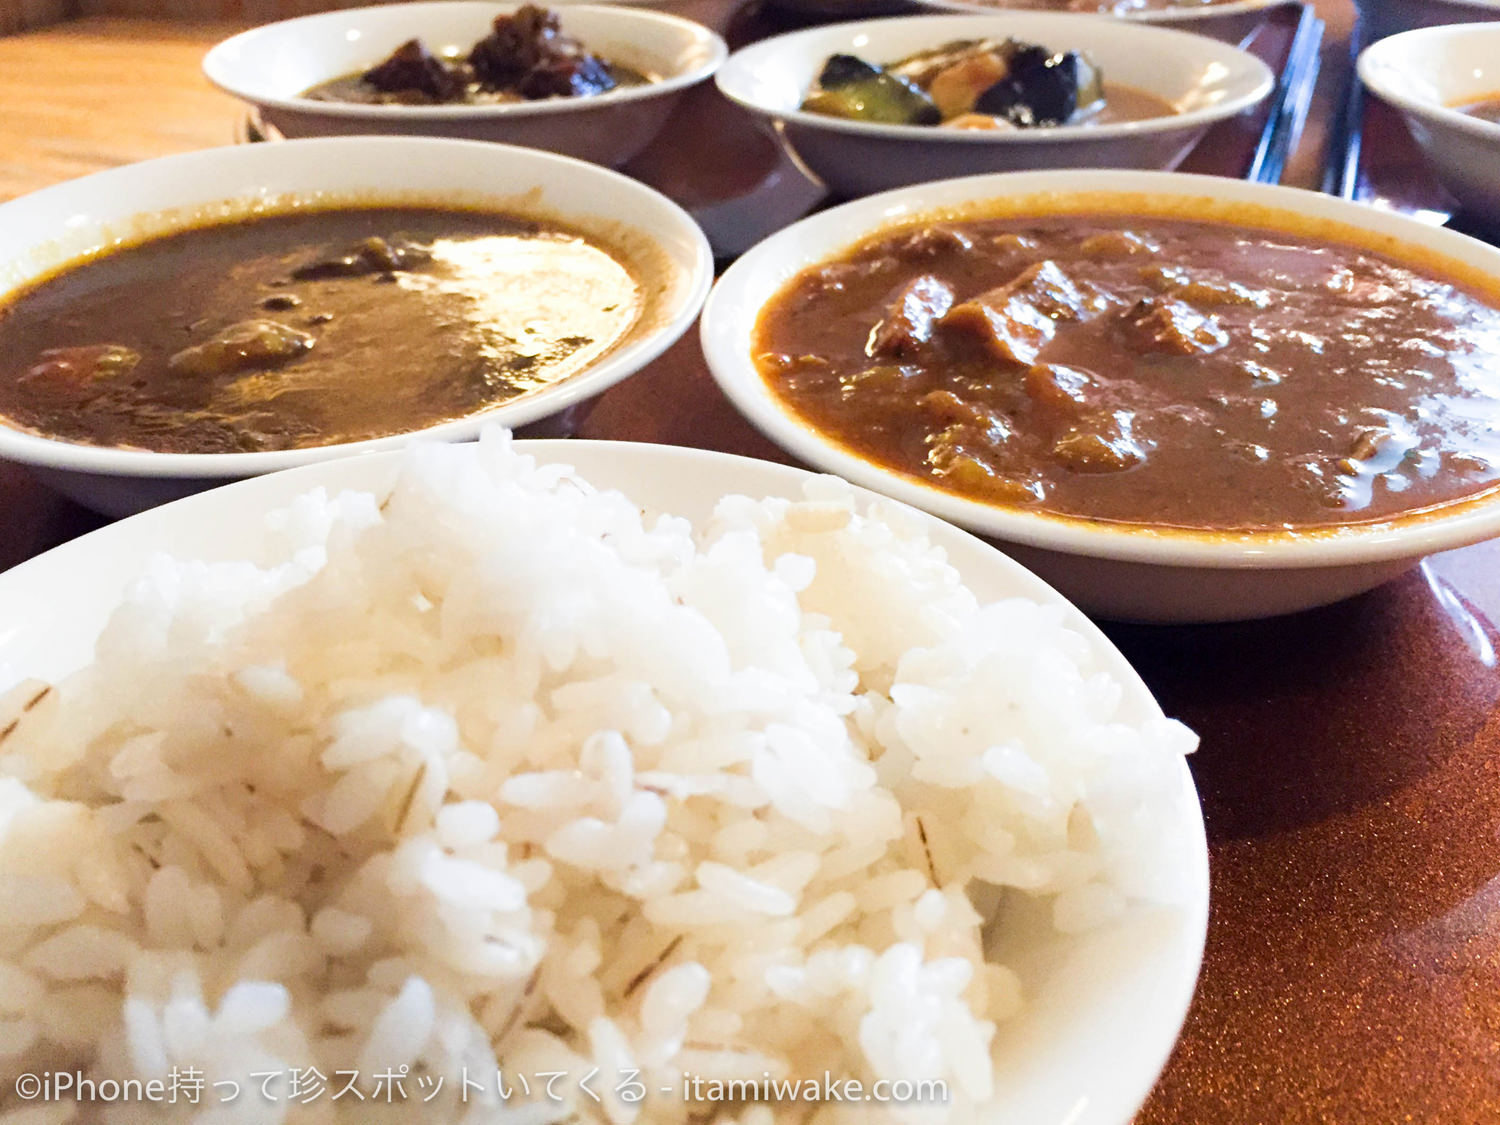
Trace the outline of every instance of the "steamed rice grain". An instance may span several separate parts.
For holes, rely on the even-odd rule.
[[[818,478],[800,502],[727,497],[699,528],[523,456],[498,432],[476,446],[416,448],[389,497],[311,492],[268,519],[265,556],[226,564],[155,559],[108,622],[91,665],[51,690],[23,682],[0,697],[0,1059],[7,1074],[67,1070],[114,1080],[198,1073],[206,1085],[196,1105],[64,1103],[47,1115],[0,1089],[0,1109],[46,1119],[256,1121],[675,1122],[716,1113],[723,1122],[961,1120],[996,1092],[989,1052],[995,1026],[1028,1002],[1014,973],[985,958],[987,914],[1007,894],[1050,900],[1060,930],[1104,926],[1144,903],[1175,903],[1187,893],[1161,810],[1180,798],[1180,759],[1195,739],[1174,721],[1126,721],[1121,687],[1057,607],[1016,599],[981,605],[911,514],[893,505],[863,506],[841,482]],[[705,1105],[658,1093],[684,1077],[822,1077],[943,1080],[950,1094],[944,1106]],[[365,1100],[287,1097],[292,1070],[358,1071]],[[405,1075],[404,1099],[370,1101],[378,1071]],[[563,1072],[564,1081],[523,1094],[515,1075]],[[245,1087],[229,1106],[208,1093],[217,1080]],[[617,1094],[628,1073],[650,1093],[634,1101]],[[266,1098],[252,1072],[284,1075]],[[577,1084],[596,1069],[597,1103]]]

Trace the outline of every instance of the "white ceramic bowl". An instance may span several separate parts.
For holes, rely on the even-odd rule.
[[[1175,8],[1132,11],[1115,17],[1152,25],[1179,29],[1233,44],[1241,43],[1263,22],[1269,9],[1292,3],[1296,0],[1225,0],[1219,3],[1187,4]],[[1002,10],[1006,7],[1004,0],[988,3],[978,0],[912,0],[928,10],[973,12]]]
[[[710,367],[720,386],[749,420],[775,442],[809,464],[905,501],[990,538],[1084,609],[1108,618],[1150,622],[1208,622],[1266,617],[1327,604],[1374,587],[1405,571],[1426,555],[1500,535],[1500,497],[1454,506],[1428,516],[1331,530],[1229,534],[1128,527],[1024,511],[968,499],[866,461],[802,421],[782,405],[753,365],[751,340],[759,310],[795,273],[830,258],[883,227],[934,212],[998,200],[1035,200],[1038,211],[1051,211],[1069,194],[1085,193],[1097,210],[1103,197],[1150,200],[1214,201],[1266,208],[1384,235],[1490,275],[1500,287],[1500,250],[1451,231],[1433,229],[1411,219],[1318,193],[1220,178],[1166,173],[1099,171],[1012,174],[954,180],[863,199],[808,218],[767,239],[738,260],[719,280],[702,315],[702,341]]]
[[[652,284],[645,314],[635,329],[613,351],[574,376],[480,414],[428,428],[423,434],[446,440],[471,440],[487,422],[515,427],[556,417],[640,369],[682,336],[697,315],[712,279],[712,256],[701,230],[676,203],[632,180],[594,165],[537,151],[490,144],[437,139],[364,137],[309,140],[205,150],[130,165],[59,184],[0,205],[0,297],[58,266],[122,239],[172,225],[161,215],[192,214],[229,202],[239,209],[285,197],[476,205],[557,218],[585,231],[595,229],[628,246]],[[354,453],[403,445],[412,435],[297,450],[224,454],[172,454],[74,444],[9,428],[0,417],[0,458],[28,464],[59,491],[98,511],[120,516],[221,482]]]
[[[1019,941],[999,951],[1022,975],[1031,1001],[1020,1016],[1001,1026],[996,1046],[998,1100],[985,1125],[1126,1125],[1152,1085],[1176,1039],[1194,988],[1206,929],[1208,885],[1204,830],[1191,778],[1183,765],[1178,797],[1150,814],[1171,825],[1187,899],[1177,907],[1140,910],[1119,924],[1069,939],[1027,920]],[[314,487],[382,491],[392,480],[398,457],[379,455],[321,464],[248,481],[160,508],[85,536],[0,575],[0,690],[27,674],[54,680],[86,664],[107,614],[154,552],[211,560],[257,556],[265,514]],[[521,448],[547,461],[570,462],[595,486],[619,488],[645,506],[703,521],[723,494],[797,497],[807,473],[784,466],[695,450],[639,444],[571,441],[522,443]],[[1003,555],[951,526],[932,519],[927,529],[982,600],[1016,596],[1060,603],[1057,593]],[[1161,714],[1148,689],[1101,632],[1072,607],[1065,607],[1070,622],[1123,687],[1125,719],[1136,722]]]
[[[796,15],[813,17],[821,21],[870,18],[879,16],[905,14],[921,10],[918,0],[768,0],[771,6]]]
[[[1371,92],[1400,110],[1438,179],[1469,215],[1492,227],[1500,226],[1500,125],[1474,118],[1450,106],[1500,95],[1500,23],[1460,24],[1414,30],[1381,40],[1365,50],[1357,63],[1360,78]],[[1490,14],[1500,19],[1499,3]]]
[[[1369,42],[1412,29],[1457,23],[1500,20],[1500,0],[1357,0]]]
[[[978,15],[921,16],[850,22],[801,31],[769,39],[734,53],[715,79],[723,94],[755,113],[784,122],[786,134],[800,156],[838,195],[853,197],[919,182],[987,172],[1066,167],[1165,168],[1175,166],[1209,126],[1255,105],[1271,91],[1274,77],[1264,63],[1244,51],[1192,35],[1103,17],[1048,13],[1019,12]],[[1179,113],[1141,121],[1008,131],[962,130],[853,121],[801,111],[798,107],[831,54],[850,53],[878,64],[956,39],[1010,36],[1035,42],[1057,50],[1084,50],[1099,64],[1106,81],[1131,85],[1167,99]]]
[[[721,37],[699,24],[673,15],[643,9],[579,4],[559,8],[562,27],[599,55],[660,77],[658,81],[590,96],[479,106],[390,106],[332,103],[299,96],[311,86],[376,64],[404,41],[419,36],[436,54],[452,49],[466,50],[486,34],[495,16],[519,5],[456,0],[449,2],[401,4],[327,12],[274,23],[239,34],[215,46],[203,59],[204,74],[217,86],[259,108],[262,118],[288,138],[372,133],[435,136],[494,141],[548,150],[610,166],[620,166],[641,151],[660,131],[681,93],[712,75],[728,53]]]

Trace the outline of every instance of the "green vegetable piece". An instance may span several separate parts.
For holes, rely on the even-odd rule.
[[[817,86],[800,106],[805,111],[854,120],[888,124],[934,125],[940,122],[942,116],[931,98],[922,90],[906,80],[852,56],[836,55],[827,60]]]

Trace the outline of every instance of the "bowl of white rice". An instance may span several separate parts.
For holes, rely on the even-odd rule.
[[[1125,660],[1087,619],[1020,566],[956,528],[828,477],[703,451],[615,443],[519,441],[492,430],[482,440],[320,463],[231,485],[121,521],[0,576],[0,1114],[27,1106],[41,1120],[637,1122],[1127,1122],[1165,1062],[1193,993],[1207,921],[1207,864],[1202,819],[1184,759],[1197,739],[1162,712]]]

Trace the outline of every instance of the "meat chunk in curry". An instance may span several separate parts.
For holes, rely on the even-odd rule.
[[[312,100],[394,105],[488,104],[561,97],[583,97],[607,92],[619,86],[638,85],[651,81],[647,74],[616,61],[606,60],[563,31],[558,12],[527,3],[513,12],[496,15],[489,32],[464,53],[434,53],[421,38],[408,39],[385,59],[367,69],[326,81],[304,91],[302,96]]]

